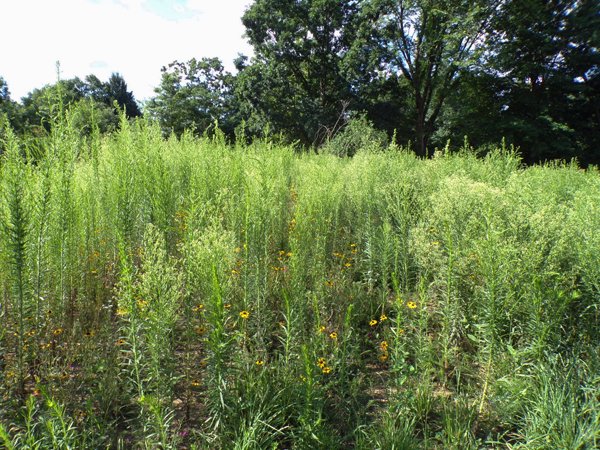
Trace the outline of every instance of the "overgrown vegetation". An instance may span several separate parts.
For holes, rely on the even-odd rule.
[[[599,368],[600,230],[600,176],[595,168],[583,171],[573,164],[522,167],[513,150],[499,147],[480,159],[467,147],[456,153],[441,150],[431,159],[420,159],[396,145],[357,148],[354,158],[301,153],[267,141],[228,146],[219,134],[209,141],[188,134],[165,140],[158,126],[122,119],[118,133],[83,137],[68,119],[56,120],[34,160],[22,141],[6,128],[0,168],[0,275],[2,328],[0,332],[0,440],[6,448],[386,448],[532,448],[598,448],[600,436]]]

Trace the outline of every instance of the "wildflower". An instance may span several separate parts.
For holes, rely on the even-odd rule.
[[[95,331],[89,330],[84,333],[85,338],[86,337],[93,337],[95,333],[93,332]]]
[[[244,310],[240,312],[239,315],[242,319],[248,319],[250,316],[250,312],[246,310]]]
[[[264,365],[264,360],[260,359],[259,359],[255,361],[256,366],[259,366],[260,367]]]
[[[191,384],[192,387],[199,387],[201,384],[199,380],[195,379],[193,380],[192,380],[190,384]]]
[[[333,256],[340,258],[344,258],[344,255],[342,253],[338,252],[333,252]]]
[[[231,309],[231,305],[230,303],[226,303],[225,305],[224,303],[224,309],[228,309],[227,310]]]
[[[336,340],[338,336],[339,335],[335,332],[333,332],[329,334],[329,336],[332,340]]]
[[[371,319],[369,323],[370,326],[372,327],[376,325],[377,325],[378,321],[375,319]]]
[[[408,301],[410,302],[406,302],[408,303],[406,304],[409,309],[414,309],[418,306],[417,305],[414,301]]]
[[[137,305],[140,310],[144,310],[147,306],[148,305],[148,301],[141,299],[137,301]]]
[[[286,255],[286,257],[290,258],[293,254],[292,252],[287,252]]]
[[[351,262],[347,262],[343,265],[347,268],[353,267],[352,266]]]
[[[199,326],[195,328],[196,333],[200,335],[202,335],[206,332],[206,328],[203,326]]]
[[[357,246],[357,244],[355,243],[351,243],[350,246],[352,248],[356,248]]]
[[[286,254],[285,250],[280,250],[279,252],[279,256],[284,256]]]
[[[328,287],[332,287],[334,284],[335,283],[331,280],[327,280],[326,279],[325,284]]]
[[[386,353],[384,353],[380,355],[378,359],[379,359],[380,362],[384,362],[387,361],[388,357],[388,354]]]
[[[126,341],[123,339],[121,338],[117,340],[116,343],[117,346],[121,346],[125,344]]]
[[[386,352],[388,349],[388,345],[387,341],[382,341],[379,346],[382,351]]]
[[[195,312],[198,312],[203,310],[204,309],[204,305],[203,304],[199,304],[197,305],[193,308],[194,313]]]
[[[326,362],[325,358],[322,358],[322,357],[317,360],[317,366],[321,368],[324,368],[326,366]]]
[[[325,374],[327,374],[331,373],[332,369],[329,367],[327,366],[322,368],[322,372]]]
[[[319,326],[319,332],[323,333],[324,332],[326,331],[326,327],[324,325],[320,325],[322,326]]]
[[[57,336],[63,333],[64,330],[61,328],[57,328],[53,330],[53,333],[56,337]]]

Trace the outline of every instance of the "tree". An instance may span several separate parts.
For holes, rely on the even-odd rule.
[[[363,13],[372,18],[371,25],[366,20],[362,29],[362,40],[379,55],[383,71],[389,74],[401,74],[408,83],[413,97],[413,115],[417,154],[425,155],[431,137],[434,132],[443,107],[449,95],[458,85],[461,72],[477,64],[482,56],[490,20],[496,13],[500,1],[432,0],[374,0],[366,3]]]
[[[175,61],[162,69],[162,75],[159,87],[155,89],[157,95],[149,101],[146,107],[146,111],[159,122],[165,133],[174,133],[179,136],[187,129],[192,129],[201,133],[218,122],[220,127],[230,135],[233,131],[231,117],[233,113],[231,99],[232,75],[225,71],[221,61],[217,58],[204,58],[200,60],[193,58],[186,63]]]
[[[335,0],[300,0],[292,2],[277,0],[256,0],[243,16],[242,21],[246,28],[246,34],[254,49],[255,56],[239,75],[236,92],[242,103],[246,105],[254,120],[272,124],[276,131],[282,131],[292,139],[306,144],[319,143],[321,130],[333,127],[343,109],[342,104],[353,100],[352,88],[346,75],[345,59],[356,36],[359,2]]]
[[[117,73],[113,73],[110,77],[107,83],[104,84],[104,94],[105,104],[107,100],[110,107],[113,102],[117,102],[118,106],[123,110],[124,109],[127,117],[132,118],[141,116],[142,114],[139,108],[132,92],[128,91],[127,84],[122,76]]]
[[[464,82],[451,95],[449,101],[451,112],[444,117],[445,136],[460,140],[466,134],[476,144],[496,144],[504,137],[509,142],[519,146],[526,162],[531,163],[543,160],[577,157],[584,164],[600,161],[600,115],[597,108],[600,103],[600,5],[596,2],[583,2],[572,0],[534,0],[527,2],[510,0],[503,2],[495,17],[487,40],[488,44],[486,65],[462,78]]]
[[[32,91],[22,99],[23,105],[22,125],[23,129],[37,134],[50,131],[52,120],[69,109],[77,110],[78,122],[85,135],[92,125],[85,120],[98,120],[96,124],[102,132],[110,131],[117,126],[119,112],[125,109],[127,117],[133,118],[142,115],[133,94],[127,90],[127,84],[121,75],[113,73],[107,82],[103,82],[94,75],[89,75],[83,80],[77,77],[56,82]],[[119,108],[114,108],[116,103]],[[62,107],[62,112],[58,110]]]
[[[7,82],[5,81],[3,77],[0,77],[0,118],[5,114],[9,124],[14,128],[19,125],[20,119],[19,121],[20,110],[19,105],[11,99],[9,90]]]

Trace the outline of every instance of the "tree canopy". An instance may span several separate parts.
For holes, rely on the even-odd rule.
[[[239,55],[234,62],[236,71],[231,74],[217,57],[174,61],[162,68],[161,82],[144,108],[145,115],[157,121],[165,133],[179,135],[190,128],[200,135],[216,125],[228,136],[258,137],[270,132],[307,147],[324,145],[354,117],[415,150],[420,156],[431,154],[436,147],[462,145],[465,137],[476,147],[494,146],[503,140],[519,147],[525,162],[577,157],[583,164],[600,163],[600,3],[589,0],[352,0],[254,0],[241,18],[254,56]],[[82,117],[101,117],[103,131],[115,126],[114,105],[132,119],[143,114],[121,75],[113,74],[105,83],[93,75],[61,81],[32,91],[18,103],[12,100],[5,82],[0,77],[0,110],[18,132],[47,128],[52,98],[59,93],[65,104],[78,105]]]

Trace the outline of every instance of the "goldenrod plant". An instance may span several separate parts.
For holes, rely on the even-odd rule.
[[[600,175],[594,167],[582,171],[574,162],[523,167],[513,149],[501,147],[480,158],[467,146],[454,154],[446,147],[427,160],[397,146],[357,149],[353,157],[308,153],[266,139],[228,145],[222,135],[165,137],[155,123],[123,119],[113,134],[77,133],[69,108],[56,108],[51,134],[39,140],[35,153],[8,129],[4,129],[0,170],[0,440],[5,448],[206,448],[511,449],[597,448],[600,443],[599,403],[600,199]]]

